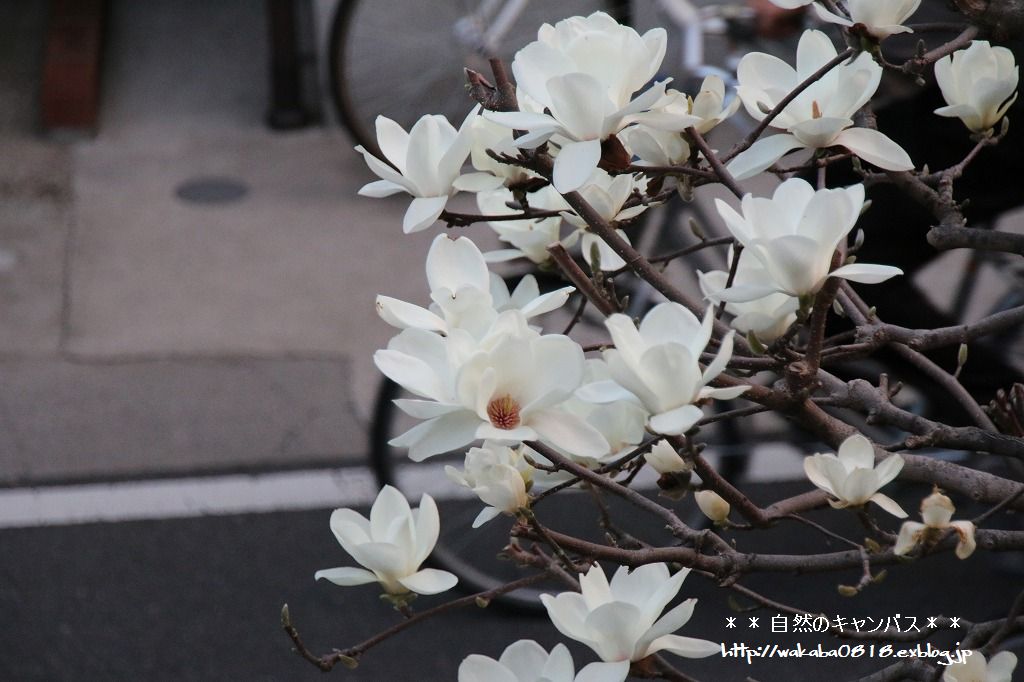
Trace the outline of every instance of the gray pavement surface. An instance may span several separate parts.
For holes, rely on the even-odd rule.
[[[518,638],[533,638],[548,648],[562,640],[545,617],[480,611],[475,607],[449,612],[368,651],[355,671],[339,667],[326,676],[293,654],[278,621],[281,605],[288,602],[292,620],[310,649],[321,654],[358,643],[401,619],[378,599],[374,587],[342,588],[312,580],[313,571],[350,562],[329,533],[326,509],[318,511],[0,531],[0,608],[6,628],[0,643],[0,679],[22,682],[164,682],[345,680],[355,682],[453,681],[461,658],[473,652],[495,656]],[[945,615],[976,621],[994,617],[1020,587],[1020,574],[1005,573],[997,558],[983,551],[967,562],[947,556],[928,561],[928,581],[915,571],[894,569],[883,583],[871,586],[853,600],[836,594],[836,581],[854,582],[859,575],[754,575],[743,584],[782,601],[806,606],[806,593],[815,594],[813,608],[831,616],[885,619],[901,614],[906,628],[926,626],[928,616]],[[737,612],[728,605],[729,592],[692,573],[683,584],[681,598],[698,597],[695,616],[679,633],[727,643],[834,648],[838,643],[811,633],[771,632],[771,609]],[[887,660],[865,656],[860,658],[743,660],[735,658],[675,659],[681,670],[710,682],[847,680],[883,666]],[[742,535],[745,549],[769,552],[782,533],[794,552],[829,551],[829,544],[820,536],[791,525],[764,535]],[[954,631],[928,639],[935,648],[953,646],[958,636]],[[593,508],[577,505],[579,519],[559,518],[559,527],[593,517]],[[578,668],[594,656],[574,646]],[[413,605],[422,610],[440,602],[424,596]],[[966,581],[984,574],[984,585]],[[737,617],[737,628],[728,628],[728,617]],[[760,618],[758,628],[749,627],[751,616]],[[837,531],[856,534],[855,524]],[[908,505],[919,492],[900,498]],[[750,605],[737,597],[738,608]],[[1012,646],[1021,655],[1021,641]]]

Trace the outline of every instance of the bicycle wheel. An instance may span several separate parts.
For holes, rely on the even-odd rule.
[[[443,114],[457,127],[472,105],[465,89],[464,66],[489,74],[487,56],[498,56],[510,61],[516,50],[535,39],[538,27],[574,15],[585,15],[601,9],[625,23],[629,18],[629,0],[563,0],[557,3],[535,0],[526,4],[492,55],[479,52],[480,35],[488,27],[473,21],[482,5],[493,5],[499,10],[508,0],[440,0],[436,2],[384,2],[380,0],[340,0],[332,25],[328,52],[331,91],[341,121],[357,143],[378,154],[373,122],[379,114],[393,119],[407,129],[423,114]]]

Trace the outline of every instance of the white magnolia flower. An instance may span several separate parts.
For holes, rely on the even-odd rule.
[[[749,178],[764,170],[791,151],[802,148],[814,149],[841,146],[868,162],[886,170],[902,171],[913,169],[913,163],[905,151],[888,137],[876,130],[854,127],[853,116],[875,93],[883,70],[866,51],[854,59],[834,68],[804,90],[773,119],[771,127],[787,130],[785,134],[762,138],[728,163],[728,168],[737,180]],[[795,69],[775,56],[757,52],[747,54],[739,61],[737,93],[749,114],[759,121],[796,87],[838,54],[831,40],[821,31],[807,30],[799,41]]]
[[[647,424],[652,431],[668,435],[681,435],[702,417],[702,411],[695,403],[710,398],[727,400],[740,396],[748,387],[712,388],[707,385],[723,371],[732,354],[733,331],[726,335],[713,361],[701,372],[698,361],[710,339],[714,316],[714,308],[708,308],[702,323],[683,306],[673,302],[666,302],[656,306],[647,313],[638,329],[626,314],[614,314],[604,321],[616,346],[603,354],[613,380],[595,382],[583,387],[577,394],[581,399],[601,403],[632,398],[639,401],[651,415]]]
[[[580,194],[606,222],[623,222],[638,216],[648,208],[648,204],[637,204],[629,207],[625,206],[628,200],[636,193],[642,196],[646,191],[647,179],[638,174],[624,174],[612,175],[601,169],[595,169],[590,175],[586,182],[579,190]],[[563,215],[569,223],[581,229],[586,228],[586,222],[570,211],[566,211]]]
[[[739,98],[734,98],[726,105],[726,94],[724,82],[718,75],[709,75],[704,79],[696,96],[692,98],[684,93],[673,90],[666,92],[670,97],[657,110],[665,115],[689,123],[686,127],[692,127],[703,136],[737,111],[740,105]]]
[[[384,486],[372,506],[369,520],[352,509],[343,508],[334,510],[330,519],[331,529],[343,549],[365,568],[344,567],[316,571],[315,579],[323,578],[337,585],[348,586],[379,582],[389,595],[402,595],[412,592],[425,595],[436,594],[452,588],[457,582],[457,577],[446,571],[420,567],[436,545],[439,532],[439,517],[435,501],[425,493],[421,498],[419,508],[413,511],[400,491],[390,486]]]
[[[477,528],[501,513],[513,515],[521,509],[528,508],[530,504],[526,489],[531,481],[533,469],[519,451],[495,443],[485,442],[483,447],[470,449],[466,454],[462,471],[450,466],[445,467],[446,475],[456,483],[470,489],[487,505],[474,520],[473,527]]]
[[[435,222],[447,204],[449,198],[466,183],[467,187],[476,184],[470,176],[460,176],[461,169],[469,154],[472,140],[470,130],[478,112],[475,107],[465,119],[458,131],[441,115],[426,115],[420,118],[408,133],[397,122],[380,115],[376,120],[378,144],[388,164],[378,159],[361,146],[354,148],[362,154],[368,166],[381,180],[369,183],[359,190],[359,195],[377,198],[385,197],[404,191],[414,197],[403,218],[403,232],[410,233],[425,229]]]
[[[662,611],[677,594],[689,570],[685,568],[672,576],[664,563],[642,565],[630,572],[626,567],[619,567],[609,584],[601,567],[596,564],[580,577],[581,592],[564,592],[556,596],[541,595],[541,599],[553,624],[562,634],[591,648],[604,662],[638,661],[661,650],[690,658],[706,657],[720,652],[720,646],[714,642],[671,634],[687,623],[692,614],[697,599],[686,600],[662,616]]]
[[[553,185],[562,193],[575,190],[585,183],[601,158],[601,142],[634,122],[644,120],[646,112],[656,107],[665,95],[665,82],[659,82],[634,99],[632,94],[639,91],[655,76],[664,56],[667,37],[663,28],[653,29],[641,36],[630,27],[621,25],[602,11],[586,17],[572,17],[553,25],[546,24],[538,31],[538,39],[515,54],[512,67],[523,112],[485,112],[485,117],[510,128],[529,132],[515,141],[519,147],[536,147],[555,135],[561,148],[554,161]],[[685,127],[685,121],[673,121],[677,131]]]
[[[948,105],[934,111],[941,116],[960,118],[972,132],[982,133],[992,128],[1004,115],[1017,98],[1018,70],[1013,54],[1009,49],[1000,46],[992,47],[988,41],[972,41],[971,46],[939,60],[935,65],[936,80]]]
[[[574,288],[568,286],[542,296],[532,275],[526,276],[511,295],[501,278],[489,272],[484,256],[470,239],[462,237],[452,240],[444,233],[434,239],[426,260],[426,273],[433,303],[430,310],[396,299],[381,295],[376,300],[377,313],[388,323],[401,329],[416,328],[448,334],[455,329],[463,329],[480,339],[490,328],[501,310],[518,308],[528,318],[558,309],[567,301]]]
[[[626,129],[618,136],[631,157],[638,157],[634,164],[644,166],[658,166],[681,165],[689,159],[690,153],[690,148],[682,134],[677,132],[661,130],[642,125],[636,125]]]
[[[650,205],[644,203],[626,207],[627,201],[636,193],[644,194],[648,181],[640,175],[622,174],[613,176],[601,169],[595,169],[585,185],[579,189],[579,193],[602,218],[609,223],[622,222],[631,219],[644,212]],[[578,228],[583,259],[592,266],[592,250],[595,244],[599,252],[601,270],[608,271],[616,270],[624,266],[625,262],[602,239],[588,231],[587,223],[570,210],[562,213],[567,222]],[[617,232],[628,244],[629,238],[620,228]]]
[[[397,400],[396,405],[414,417],[424,410],[441,409],[433,407],[433,403],[452,404],[456,401],[455,382],[458,370],[478,348],[478,341],[464,330],[452,329],[446,337],[420,328],[407,328],[391,339],[386,349],[378,350],[374,355],[375,366],[386,376],[424,400],[408,399]]]
[[[878,490],[896,478],[903,466],[904,460],[897,454],[891,455],[875,467],[874,450],[869,440],[860,434],[853,434],[842,442],[837,454],[815,454],[804,459],[804,471],[812,483],[835,498],[829,501],[833,508],[840,508],[863,505],[872,500],[887,512],[904,519],[908,515],[896,502]]]
[[[601,433],[609,445],[608,453],[599,458],[591,458],[582,456],[578,453],[568,450],[562,452],[579,463],[594,468],[618,458],[635,449],[644,439],[646,435],[645,427],[647,412],[633,401],[627,400],[603,404],[597,404],[582,400],[574,396],[561,405],[560,409],[581,418]],[[586,360],[583,383],[587,384],[598,381],[609,380],[611,376],[606,364],[603,360],[594,358]]]
[[[658,110],[667,120],[672,119],[686,123],[703,135],[736,112],[741,102],[735,96],[729,104],[725,106],[725,87],[720,77],[710,74],[704,80],[696,97],[692,98],[682,92],[671,90],[667,91],[668,96]],[[666,126],[658,127],[648,124],[654,122],[648,117],[649,123],[639,123],[623,130],[619,137],[630,154],[639,158],[638,165],[678,165],[687,162],[691,151],[683,135],[677,130],[678,126]]]
[[[905,555],[924,540],[938,539],[947,529],[951,529],[960,537],[955,552],[958,558],[965,559],[973,553],[976,547],[975,538],[975,525],[969,521],[951,521],[955,508],[950,498],[936,490],[923,500],[920,509],[924,523],[909,521],[903,523],[893,550],[896,555]]]
[[[519,640],[506,648],[498,660],[476,654],[470,655],[461,662],[458,672],[458,682],[622,682],[629,674],[629,661],[611,663],[600,662],[588,664],[577,675],[570,652],[564,644],[557,644],[549,654],[534,640]]]
[[[692,467],[681,457],[673,446],[663,439],[653,445],[650,451],[644,454],[645,461],[649,464],[660,474],[686,473],[692,470]]]
[[[409,457],[415,461],[467,445],[476,439],[492,439],[506,444],[539,439],[554,446],[598,458],[607,452],[608,444],[598,431],[581,419],[557,409],[579,386],[583,378],[584,360],[582,348],[573,340],[563,335],[541,335],[529,327],[522,311],[510,310],[500,314],[492,328],[473,353],[458,366],[454,383],[454,397],[437,402],[404,400],[397,404],[411,416],[427,420],[389,442],[395,447],[409,447]],[[433,376],[400,355],[378,351],[374,361],[385,375],[419,395],[431,398]]]
[[[833,254],[855,225],[864,203],[864,187],[860,184],[846,188],[814,190],[809,183],[799,178],[792,178],[778,185],[771,199],[745,195],[741,203],[742,216],[722,200],[716,200],[716,207],[730,232],[763,267],[767,277],[747,281],[715,294],[716,299],[739,303],[756,300],[777,292],[796,297],[803,297],[817,292],[829,277],[837,277],[861,283],[879,283],[903,272],[892,266],[857,263],[845,265],[830,271]]]
[[[472,175],[473,186],[459,188],[477,192],[492,190],[502,186],[511,186],[538,177],[534,172],[514,164],[506,164],[494,158],[488,151],[492,151],[498,154],[506,154],[516,157],[519,149],[515,146],[511,129],[493,122],[483,117],[477,117],[473,122],[471,131],[472,141],[470,156],[473,167],[482,173]]]
[[[1012,682],[1012,675],[1017,663],[1017,658],[1012,652],[1004,651],[987,660],[981,652],[976,650],[971,650],[964,661],[951,664],[946,668],[942,678],[943,682]]]
[[[849,17],[834,13],[817,4],[813,5],[814,10],[823,21],[846,27],[861,25],[872,36],[878,40],[882,40],[893,34],[913,32],[910,28],[902,25],[919,7],[921,0],[846,0],[846,8],[849,13]]]
[[[547,218],[519,220],[491,221],[487,224],[496,232],[500,240],[514,247],[485,253],[486,262],[501,262],[524,257],[540,265],[551,260],[546,247],[560,239],[561,215]],[[512,191],[507,189],[496,190],[477,193],[477,204],[482,214],[491,216],[521,213],[519,209],[512,208],[507,204],[514,199]],[[532,209],[565,211],[570,209],[563,197],[549,185],[529,194],[529,204]],[[568,249],[576,242],[576,232],[572,237],[562,241]]]
[[[771,343],[784,334],[796,319],[796,312],[799,307],[799,298],[779,292],[746,302],[726,302],[725,310],[734,317],[729,324],[743,335],[752,332],[764,343]],[[769,273],[757,258],[745,250],[741,252],[733,283],[734,288],[758,286],[770,280]],[[722,301],[718,294],[727,289],[728,271],[712,271],[705,273],[698,271],[699,286],[707,299],[716,305]],[[730,246],[727,262],[732,263],[733,251]]]
[[[727,521],[730,511],[730,507],[729,503],[716,493],[710,490],[700,490],[694,495],[696,503],[700,509],[708,518],[716,523],[722,523]]]

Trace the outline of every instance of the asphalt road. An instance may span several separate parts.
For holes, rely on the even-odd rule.
[[[0,639],[0,679],[21,682],[223,681],[380,680],[455,680],[458,663],[471,652],[497,656],[506,645],[522,637],[534,638],[549,648],[561,639],[545,618],[476,608],[449,612],[367,652],[357,670],[338,668],[326,676],[294,655],[278,621],[282,603],[288,602],[293,620],[309,647],[319,653],[350,646],[397,622],[399,616],[377,600],[375,587],[341,588],[313,580],[314,571],[350,562],[329,533],[326,510],[5,530],[0,533],[0,608],[7,635]],[[889,577],[851,600],[837,595],[835,584],[856,582],[857,574],[820,576],[758,575],[743,583],[776,599],[835,615],[866,617],[915,616],[923,627],[927,616],[944,615],[982,621],[1004,611],[1024,581],[1019,573],[1007,573],[994,557],[980,551],[966,563],[947,557],[932,558],[920,566],[891,568]],[[680,596],[700,598],[694,618],[678,633],[728,643],[836,646],[841,643],[811,634],[771,633],[766,627],[774,614],[767,610],[738,613],[731,609],[727,593],[699,575],[689,576]],[[742,659],[715,657],[698,661],[679,660],[681,669],[704,681],[848,679],[881,666],[877,658],[773,660],[747,665]],[[830,550],[823,539],[793,524],[758,537],[737,535],[745,550],[768,551],[783,545],[792,553]],[[956,641],[955,631],[931,639],[935,646]],[[577,668],[594,658],[576,648]],[[439,597],[421,598],[416,609],[441,602]],[[970,575],[986,575],[984,585],[966,582]],[[760,617],[760,629],[749,628],[749,617]],[[737,628],[727,629],[727,617],[738,617]],[[815,594],[819,602],[807,603],[807,594]]]

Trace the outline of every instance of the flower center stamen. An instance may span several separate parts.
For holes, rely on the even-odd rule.
[[[520,405],[510,395],[505,395],[491,400],[487,407],[487,415],[492,425],[497,428],[505,430],[510,430],[516,428],[520,423]]]
[[[819,105],[817,101],[813,99],[812,104],[812,118],[817,119],[822,118],[822,113]]]

